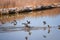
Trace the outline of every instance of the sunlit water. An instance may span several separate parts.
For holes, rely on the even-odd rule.
[[[44,30],[31,30],[31,35],[28,34],[28,32],[22,31],[10,32],[0,33],[0,40],[27,40],[25,38],[27,35],[28,39],[29,40],[60,40],[60,30],[58,29],[58,25],[60,25],[60,8],[56,8],[56,9],[47,10],[43,11],[39,11],[33,12],[22,14],[18,14],[7,16],[1,16],[0,19],[3,19],[1,20],[5,22],[5,24],[1,24],[0,22],[0,26],[5,27],[14,26],[13,23],[11,24],[12,21],[15,20],[17,21],[17,25],[14,27],[19,27],[23,26],[22,23],[26,23],[26,22],[28,19],[31,23],[28,25],[36,27],[41,27],[46,26],[47,28],[47,25],[50,25],[51,27],[56,26],[56,29],[55,27],[50,29],[50,33],[48,33],[48,29]],[[46,25],[43,24],[43,21],[46,21]]]

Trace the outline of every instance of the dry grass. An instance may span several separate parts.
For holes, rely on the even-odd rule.
[[[16,7],[20,7],[29,6],[33,6],[31,7],[38,5],[46,5],[54,3],[59,3],[60,1],[60,0],[0,0],[0,8],[7,8]]]

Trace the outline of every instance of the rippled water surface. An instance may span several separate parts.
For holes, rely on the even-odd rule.
[[[31,35],[29,35],[29,32],[23,30],[19,31],[11,32],[0,33],[0,40],[60,40],[60,29],[58,25],[60,25],[60,8],[56,8],[54,9],[46,10],[42,11],[38,11],[25,13],[16,14],[10,15],[0,15],[0,27],[7,27],[12,26],[17,27],[21,27],[25,26],[21,23],[26,23],[28,19],[29,22],[30,20],[30,22],[29,26],[38,27],[44,27],[44,26],[48,27],[48,26],[48,25],[52,27],[50,28],[51,29],[47,28],[45,31],[44,28],[37,30],[39,29],[35,30],[34,29],[30,31]],[[14,23],[11,22],[14,22],[15,19],[17,23],[16,24],[15,26]],[[47,22],[46,23],[45,25],[43,21]],[[26,39],[26,37],[27,37],[27,38]]]

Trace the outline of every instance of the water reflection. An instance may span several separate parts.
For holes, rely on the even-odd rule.
[[[31,32],[29,32],[29,35],[31,35]]]
[[[43,35],[44,38],[46,38],[46,35]]]
[[[0,26],[0,33],[4,33],[4,32],[7,32],[8,33],[9,32],[21,31],[19,32],[20,36],[19,35],[17,37],[19,36],[19,37],[25,37],[25,40],[28,40],[29,39],[29,36],[32,37],[33,40],[35,39],[35,40],[37,39],[40,40],[40,38],[39,37],[41,37],[42,34],[43,38],[41,38],[43,40],[43,38],[48,38],[48,37],[52,37],[53,38],[53,35],[57,34],[56,36],[58,37],[60,37],[58,34],[60,34],[60,32],[59,31],[56,31],[56,29],[59,29],[60,30],[60,25],[59,24],[60,24],[59,20],[60,20],[60,8],[52,9],[52,10],[45,10],[45,11],[36,11],[36,12],[31,12],[27,14],[28,13],[24,14],[22,13],[22,14],[15,14],[15,15],[3,15],[3,16],[0,16],[0,24],[1,26]],[[28,33],[29,36],[26,36],[27,34],[24,33]],[[56,38],[54,37],[54,39],[51,39],[54,40]],[[36,38],[33,38],[34,37],[36,36]],[[53,30],[52,32],[51,30]],[[17,34],[18,32],[16,32]],[[22,35],[20,33],[22,33]],[[7,26],[7,25],[9,25]],[[54,32],[56,32],[54,33]],[[46,34],[44,35],[44,34]],[[1,25],[2,24],[2,25]],[[15,26],[15,27],[14,27]],[[56,28],[56,29],[55,28]],[[54,30],[55,29],[55,30]],[[15,34],[15,33],[14,33]],[[3,34],[2,34],[3,35]],[[8,35],[9,35],[9,34]],[[23,34],[24,34],[24,35]],[[6,35],[7,36],[7,35]],[[25,36],[24,36],[25,35]],[[48,35],[49,35],[49,36]],[[52,35],[52,36],[51,36]],[[15,37],[15,36],[14,36]],[[22,38],[23,39],[23,38]],[[39,38],[39,39],[38,38]],[[59,38],[58,39],[59,39]]]
[[[48,33],[50,33],[50,28],[51,28],[49,24],[48,26]]]
[[[26,35],[25,39],[28,40],[28,37]]]
[[[31,35],[31,32],[29,31],[34,30],[43,30],[41,29],[46,30],[48,29],[48,33],[50,33],[50,29],[53,28],[57,27],[56,26],[52,26],[48,25],[44,26],[46,25],[42,26],[40,26],[38,27],[29,25],[30,23],[31,22],[27,20],[26,23],[21,23],[25,26],[20,27],[22,26],[18,27],[14,27],[14,26],[9,27],[11,26],[5,27],[1,26],[0,28],[1,30],[0,31],[8,31],[6,32],[13,31],[24,31],[28,32],[29,35]],[[15,26],[17,23],[17,21],[15,20],[11,23],[14,23]],[[58,29],[60,29],[60,25],[58,25]]]
[[[3,32],[7,32],[11,31],[9,32],[16,31],[24,31],[28,32],[29,37],[33,32],[31,34],[31,30],[43,30],[41,29],[46,30],[48,30],[48,35],[53,27],[54,29],[55,27],[48,25],[41,27],[36,27],[27,25],[30,24],[26,21],[27,22],[22,24],[24,24],[24,27],[0,27],[0,32],[5,31]],[[47,38],[47,35],[43,35],[42,34],[43,38]],[[26,35],[25,40],[28,40],[28,36],[27,37]],[[60,25],[58,25],[58,29],[60,29]],[[15,21],[16,23],[16,20]]]

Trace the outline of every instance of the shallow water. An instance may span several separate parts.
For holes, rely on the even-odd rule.
[[[32,12],[26,13],[22,14],[24,13],[19,14],[11,15],[8,16],[7,14],[6,16],[4,15],[5,16],[2,15],[1,14],[0,19],[6,24],[1,24],[1,20],[0,23],[1,28],[2,27],[6,27],[13,26],[18,27],[25,26],[21,24],[24,23],[26,23],[27,20],[31,22],[29,25],[31,26],[38,27],[42,27],[46,26],[46,28],[48,24],[49,25],[53,28],[48,29],[48,28],[45,30],[42,29],[38,30],[33,30],[29,31],[31,32],[31,35],[29,35],[29,33],[25,31],[21,30],[23,31],[10,32],[0,33],[0,40],[26,40],[25,37],[29,37],[28,38],[27,40],[60,40],[60,29],[58,29],[58,25],[60,25],[60,8],[57,8],[53,9],[41,11]],[[16,20],[17,24],[15,25],[12,24],[14,23],[10,23],[14,20]],[[46,24],[43,23],[43,21],[46,21]]]

